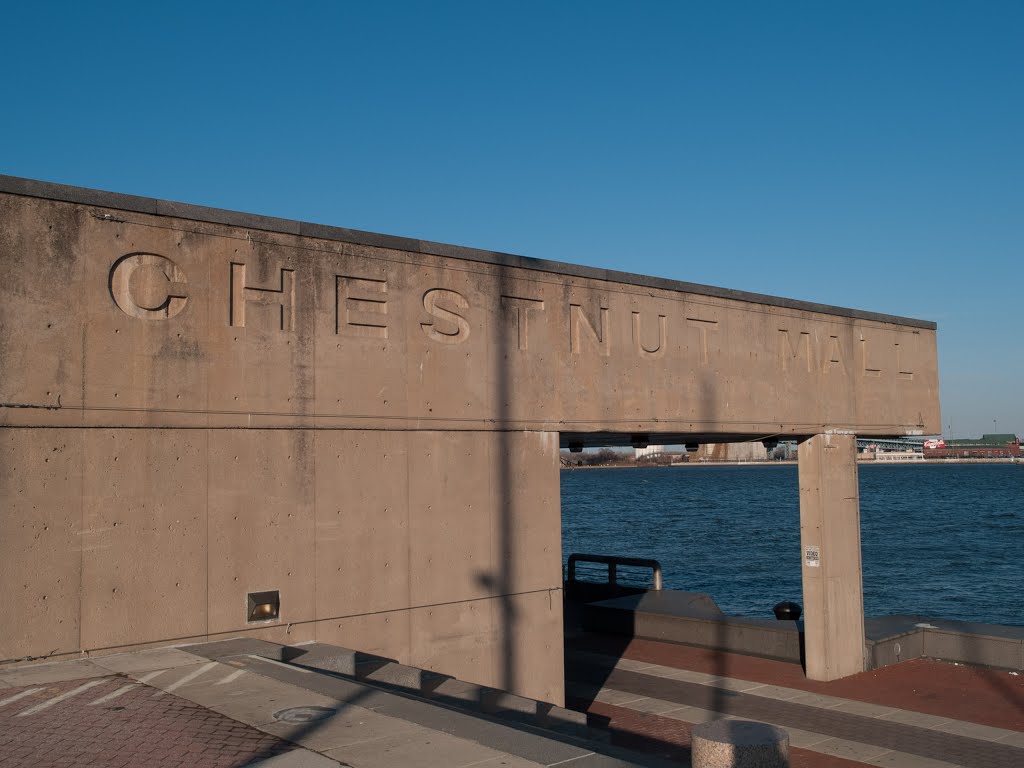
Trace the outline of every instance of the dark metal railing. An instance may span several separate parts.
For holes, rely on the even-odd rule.
[[[624,566],[645,567],[651,568],[653,573],[653,590],[662,590],[662,566],[657,560],[645,558],[638,558],[606,555],[574,553],[569,556],[568,563],[568,580],[570,584],[576,582],[576,563],[581,562],[587,562],[604,564],[608,565],[608,583],[616,586],[618,578],[617,569],[620,565]]]

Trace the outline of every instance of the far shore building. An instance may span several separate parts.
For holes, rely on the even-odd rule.
[[[762,441],[754,441],[723,443],[709,443],[700,445],[696,456],[690,460],[703,461],[741,462],[756,461],[767,461],[769,457],[768,451]]]
[[[1021,456],[1020,439],[1014,434],[984,434],[979,438],[957,439],[944,440],[940,439],[926,441],[924,445],[924,458],[971,458],[978,459],[1017,458]]]

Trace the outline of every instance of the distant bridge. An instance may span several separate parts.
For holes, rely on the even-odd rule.
[[[905,437],[903,438],[857,438],[857,450],[863,450],[872,445],[883,451],[923,451],[924,437]]]

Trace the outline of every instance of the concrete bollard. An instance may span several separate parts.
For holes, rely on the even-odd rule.
[[[691,733],[693,768],[788,768],[789,736],[783,728],[752,721],[721,719],[695,726]]]

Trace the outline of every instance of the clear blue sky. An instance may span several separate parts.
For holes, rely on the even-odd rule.
[[[1024,432],[1024,2],[589,2],[260,3],[101,3],[9,3],[0,26],[0,172],[47,180],[449,242],[922,318],[938,321],[943,421],[958,436],[998,430]]]

